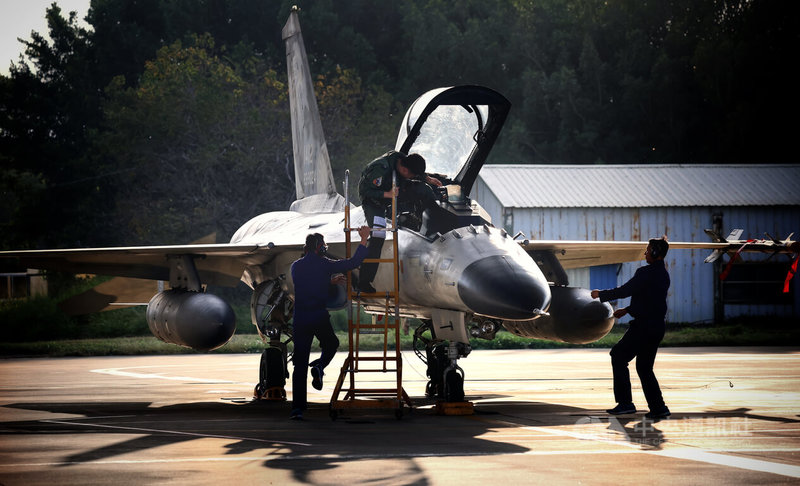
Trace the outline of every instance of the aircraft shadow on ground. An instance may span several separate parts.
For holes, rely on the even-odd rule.
[[[395,469],[384,473],[406,484],[429,484],[428,478],[415,459],[419,457],[477,456],[526,453],[527,447],[492,439],[492,432],[524,427],[557,428],[579,439],[588,427],[595,431],[607,424],[603,437],[630,442],[646,449],[658,449],[670,438],[657,428],[658,423],[637,416],[613,417],[599,411],[542,402],[477,402],[475,414],[468,416],[437,416],[431,408],[418,408],[398,421],[391,411],[374,410],[343,413],[336,422],[329,419],[327,404],[311,404],[304,421],[288,421],[289,404],[285,402],[247,402],[213,401],[154,407],[148,402],[88,403],[15,403],[4,407],[78,416],[73,418],[2,422],[2,435],[31,434],[59,435],[64,434],[134,434],[133,438],[63,457],[61,467],[82,463],[109,460],[128,454],[205,438],[228,439],[225,456],[263,455],[265,468],[288,470],[297,482],[312,482],[312,473],[340,468],[349,461],[391,459]],[[796,424],[799,420],[752,414],[747,407],[731,410],[673,416],[682,420],[706,420],[711,417],[746,418]],[[426,404],[421,398],[414,404]]]
[[[64,456],[57,467],[68,467],[79,464],[127,459],[125,455],[206,438],[230,439],[224,447],[226,456],[264,456],[264,468],[288,470],[298,482],[313,482],[312,473],[340,468],[350,461],[391,458],[395,469],[384,473],[396,484],[426,484],[430,481],[414,459],[421,455],[449,456],[524,453],[527,449],[514,444],[484,440],[478,437],[489,430],[491,424],[462,417],[438,417],[429,409],[415,410],[397,421],[393,411],[374,410],[341,414],[336,422],[329,418],[327,404],[311,404],[304,421],[289,421],[289,403],[213,401],[154,407],[148,402],[84,403],[15,403],[3,407],[74,416],[66,418],[0,422],[3,436],[38,434],[75,439],[75,435],[86,434],[134,435],[130,438]],[[197,454],[218,455],[216,450]],[[385,472],[375,471],[378,476]]]

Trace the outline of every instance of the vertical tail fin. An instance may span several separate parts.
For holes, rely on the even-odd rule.
[[[344,204],[343,198],[337,193],[323,131],[298,17],[298,7],[294,7],[282,31],[282,37],[286,45],[288,77],[297,201],[292,204],[291,210],[302,212],[327,212],[343,210]]]

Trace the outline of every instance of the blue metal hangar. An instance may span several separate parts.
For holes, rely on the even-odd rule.
[[[793,232],[793,240],[800,238],[800,165],[484,165],[471,195],[490,215],[495,226],[504,227],[512,236],[521,230],[530,240],[642,240],[667,235],[670,241],[711,241],[704,230],[713,229],[724,237],[737,228],[744,229],[740,239],[763,238],[785,239]],[[668,299],[668,321],[679,323],[717,321],[740,316],[800,316],[800,282],[793,278],[788,294],[782,291],[790,262],[786,255],[748,254],[731,266],[730,272],[723,282],[718,278],[729,262],[727,255],[714,264],[702,263],[709,252],[697,250],[672,250],[666,259],[672,282]],[[627,281],[644,261],[567,270],[571,286],[602,289],[614,287]]]

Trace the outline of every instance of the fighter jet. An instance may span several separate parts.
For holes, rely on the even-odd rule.
[[[417,223],[398,226],[396,241],[390,238],[383,250],[386,259],[396,243],[401,261],[399,311],[402,316],[417,318],[423,323],[415,330],[415,343],[421,343],[429,374],[427,394],[455,402],[463,397],[463,372],[456,361],[470,354],[470,337],[493,338],[501,326],[519,336],[583,344],[601,339],[615,324],[611,305],[591,299],[588,289],[570,287],[564,269],[641,260],[647,242],[569,241],[531,241],[512,236],[494,226],[487,212],[468,195],[503,126],[512,104],[493,89],[470,85],[438,88],[424,93],[411,105],[403,119],[395,146],[396,151],[422,154],[430,171],[446,176],[450,183],[436,190],[437,204],[408,219]],[[24,267],[167,281],[170,288],[156,293],[148,304],[146,316],[151,332],[162,341],[199,350],[213,350],[227,343],[235,331],[235,316],[228,302],[203,290],[205,285],[234,286],[241,280],[252,288],[251,319],[267,345],[262,356],[257,396],[285,383],[293,299],[290,264],[300,257],[307,233],[323,233],[331,258],[346,256],[343,210],[350,201],[338,193],[324,138],[296,9],[291,13],[282,33],[286,43],[297,199],[288,210],[262,214],[243,224],[227,244],[204,244],[0,252],[0,259],[15,259]],[[709,243],[670,242],[671,248],[710,248],[716,256],[740,249],[744,241],[718,241]],[[749,242],[748,250],[788,252],[791,241]],[[373,283],[377,289],[392,287],[391,266],[382,263]],[[352,227],[365,223],[362,209],[351,205]],[[383,302],[366,300],[367,312],[383,312]]]

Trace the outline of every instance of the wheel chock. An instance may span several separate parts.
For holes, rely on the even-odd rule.
[[[273,401],[283,401],[287,400],[286,390],[282,387],[274,387],[268,388],[262,391],[260,386],[258,384],[254,391],[254,398],[258,400]]]
[[[286,401],[287,397],[284,387],[273,387],[266,390],[263,398],[261,399],[272,401]]]
[[[469,401],[453,402],[449,402],[441,400],[436,402],[435,409],[437,415],[472,415],[474,412],[474,403]]]

